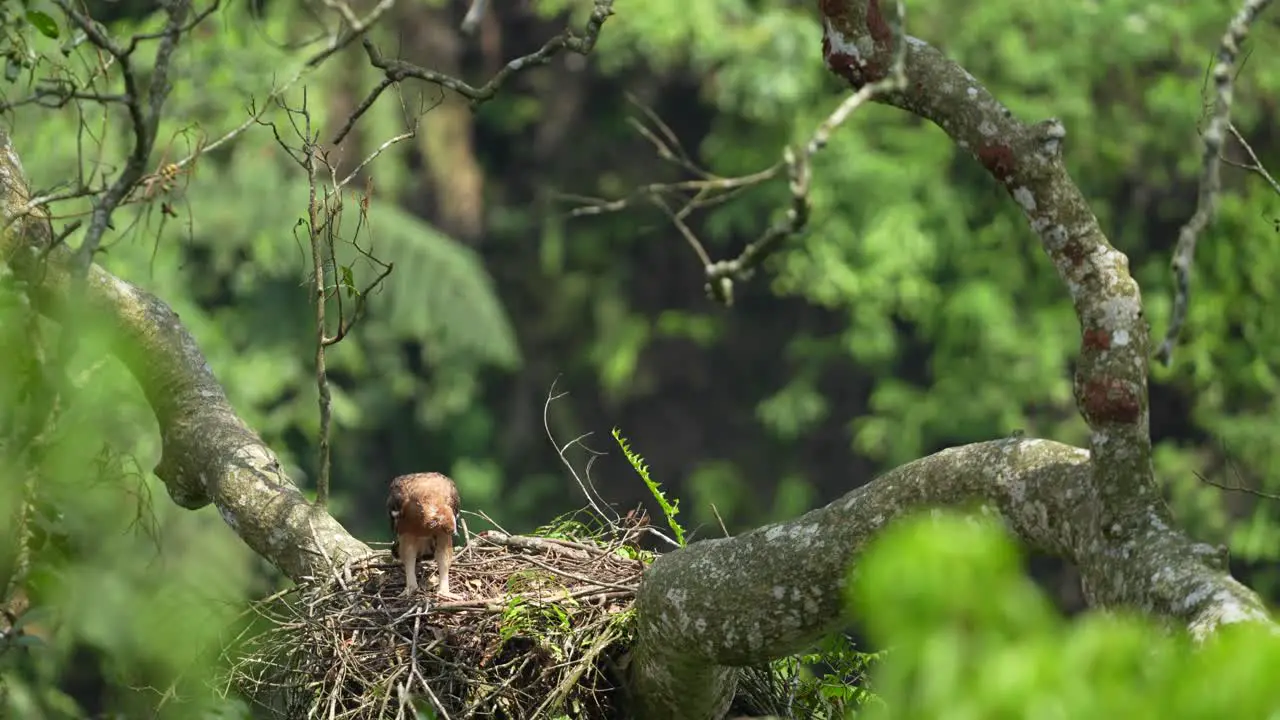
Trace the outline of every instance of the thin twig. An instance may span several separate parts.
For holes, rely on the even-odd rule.
[[[457,78],[398,59],[386,58],[368,38],[361,40],[370,64],[384,73],[384,77],[358,105],[335,137],[334,144],[338,144],[351,130],[359,119],[388,88],[406,79],[413,78],[448,89],[468,99],[474,107],[491,100],[511,77],[529,68],[545,64],[565,50],[586,56],[594,49],[604,22],[613,14],[613,0],[595,0],[594,8],[581,35],[568,29],[548,40],[538,50],[510,61],[499,70],[483,85],[475,87]]]
[[[549,426],[549,408],[553,402],[567,395],[568,393],[555,394],[555,388],[558,378],[553,381],[544,403],[543,420],[545,433],[556,449],[559,459],[577,483],[591,508],[600,518],[610,518],[613,523],[620,517],[611,507],[607,512],[604,508],[609,506],[590,483],[582,479],[566,456],[565,451],[573,445],[579,445],[590,452],[581,442],[589,433],[575,438],[561,448]]]
[[[1214,111],[1203,134],[1202,166],[1196,210],[1180,231],[1171,263],[1175,287],[1175,295],[1170,323],[1163,341],[1154,353],[1155,358],[1167,366],[1171,364],[1173,350],[1185,323],[1189,305],[1191,268],[1198,239],[1215,218],[1220,192],[1220,158],[1228,131],[1234,95],[1234,65],[1253,23],[1272,0],[1245,0],[1222,37],[1212,75],[1216,91]]]

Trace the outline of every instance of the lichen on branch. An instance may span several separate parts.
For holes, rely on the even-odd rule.
[[[701,541],[655,559],[637,595],[638,636],[632,664],[636,696],[644,702],[641,716],[649,720],[717,718],[733,692],[736,668],[795,653],[843,625],[845,575],[860,553],[889,523],[916,512],[939,507],[979,508],[996,513],[1027,546],[1074,561],[1088,585],[1121,585],[1155,616],[1173,619],[1200,636],[1231,622],[1271,622],[1258,595],[1233,579],[1210,547],[1193,542],[1177,529],[1167,525],[1142,537],[1098,538],[1088,507],[1093,490],[1093,462],[1088,451],[1047,440],[1010,438],[949,449],[900,467],[830,503],[792,521],[766,526],[733,538]]]
[[[906,39],[905,84],[875,98],[933,122],[973,156],[1018,204],[1068,291],[1080,323],[1081,344],[1074,380],[1076,406],[1092,431],[1090,452],[1050,442],[1012,439],[951,449],[895,470],[829,505],[788,523],[765,527],[735,538],[694,543],[653,563],[637,598],[639,625],[632,674],[642,718],[719,718],[735,683],[735,667],[795,651],[841,623],[840,591],[845,569],[882,526],[906,513],[929,507],[978,503],[997,512],[1024,542],[1068,559],[1080,569],[1087,599],[1096,606],[1132,606],[1185,627],[1200,638],[1229,623],[1258,622],[1276,628],[1257,595],[1229,575],[1222,550],[1194,542],[1174,525],[1158,491],[1152,470],[1147,388],[1149,332],[1138,286],[1129,272],[1127,257],[1111,245],[1061,159],[1066,130],[1056,118],[1029,125],[1019,120],[973,76],[922,40]],[[881,81],[891,67],[892,36],[880,0],[820,0],[823,57],[829,69],[859,89]]]
[[[1130,275],[1127,257],[1111,245],[1061,159],[1067,130],[1056,118],[1028,125],[1020,120],[968,72],[921,39],[909,39],[905,66],[909,81],[903,89],[877,99],[931,121],[969,152],[1016,201],[1067,289],[1080,323],[1081,344],[1073,382],[1077,408],[1092,430],[1091,445],[1099,487],[1096,517],[1101,525],[1146,521],[1142,509],[1155,506],[1162,522],[1168,520],[1152,477],[1147,388],[1149,332],[1138,285]],[[874,79],[889,56],[879,37],[880,0],[823,0],[823,49],[827,67],[856,86]]]

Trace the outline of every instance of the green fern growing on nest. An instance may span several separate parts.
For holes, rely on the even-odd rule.
[[[651,479],[644,458],[631,450],[627,441],[621,434],[619,429],[615,427],[612,431],[612,436],[620,447],[628,461],[646,485],[662,510],[669,526],[675,535],[675,539],[680,546],[685,546],[684,528],[674,519],[678,512],[678,500],[668,500],[660,488],[660,484]]]

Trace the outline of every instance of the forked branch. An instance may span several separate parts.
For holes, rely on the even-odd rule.
[[[29,192],[17,153],[7,132],[0,128],[0,217],[6,229],[0,236],[0,259],[33,288],[32,297],[39,312],[62,322],[78,317],[108,331],[113,340],[112,351],[137,381],[156,416],[162,440],[162,457],[155,471],[176,504],[192,510],[213,503],[227,523],[249,547],[295,580],[327,572],[330,563],[343,563],[371,552],[367,546],[353,537],[330,515],[313,507],[284,472],[275,455],[236,413],[195,341],[171,308],[152,294],[91,264],[83,283],[73,281],[77,258],[66,246],[55,246],[48,218],[40,211],[28,210]]]
[[[910,82],[876,98],[934,122],[974,156],[1019,205],[1070,293],[1081,327],[1081,348],[1074,381],[1077,406],[1092,432],[1090,452],[1042,440],[1014,438],[951,449],[902,467],[832,503],[791,522],[762,528],[735,538],[700,542],[656,559],[636,599],[640,626],[631,673],[645,720],[720,718],[728,707],[740,667],[798,650],[841,623],[841,589],[847,567],[878,530],[895,518],[928,507],[980,504],[997,511],[1026,544],[1068,559],[1080,569],[1086,599],[1095,606],[1129,606],[1181,624],[1201,638],[1230,623],[1259,622],[1277,629],[1257,595],[1229,576],[1224,550],[1192,542],[1172,521],[1152,475],[1147,398],[1148,330],[1137,285],[1129,274],[1127,258],[1110,244],[1060,158],[1066,129],[1053,118],[1030,126],[1019,121],[971,75],[923,41],[912,38],[906,44],[905,71]],[[878,0],[823,0],[823,54],[829,68],[859,89],[884,80],[893,64],[894,35]]]
[[[545,64],[565,50],[586,56],[594,49],[605,21],[613,14],[614,0],[595,0],[593,10],[581,35],[569,28],[548,40],[535,52],[511,60],[482,85],[474,87],[461,79],[402,60],[386,57],[367,37],[362,42],[371,65],[383,72],[384,77],[357,106],[333,140],[333,144],[339,144],[384,91],[404,80],[412,78],[450,90],[470,100],[473,108],[492,99],[513,76],[530,68]]]

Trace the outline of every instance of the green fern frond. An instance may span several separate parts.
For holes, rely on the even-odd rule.
[[[365,323],[385,326],[395,338],[420,341],[436,359],[450,357],[508,368],[519,365],[520,355],[513,328],[486,267],[476,252],[390,201],[375,197],[366,218],[362,218],[358,195],[349,189],[344,194],[335,250],[341,275],[326,282],[363,289],[383,269],[370,263],[352,243],[352,239],[381,262],[394,264],[394,270],[374,293]],[[305,227],[293,229],[307,211],[308,187],[306,177],[268,151],[266,162],[246,144],[225,167],[209,162],[192,181],[187,193],[201,200],[190,227],[183,223],[169,223],[169,242],[193,243],[208,249],[216,272],[237,276],[242,284],[292,277],[302,284],[309,262]],[[245,277],[244,255],[251,259],[251,277]],[[305,307],[306,293],[298,289],[299,308]]]
[[[615,427],[612,431],[612,435],[620,447],[628,461],[646,485],[662,510],[667,521],[675,536],[676,541],[680,546],[685,546],[684,528],[674,519],[678,512],[679,499],[669,501],[660,488],[660,484],[651,479],[644,458],[631,450],[627,441],[621,434],[619,429]]]
[[[372,216],[372,230],[382,251],[382,261],[395,263],[395,270],[388,280],[388,299],[397,329],[409,336],[435,339],[447,353],[469,354],[504,367],[515,367],[520,359],[514,331],[484,263],[473,250],[399,208],[388,205],[377,209]]]

